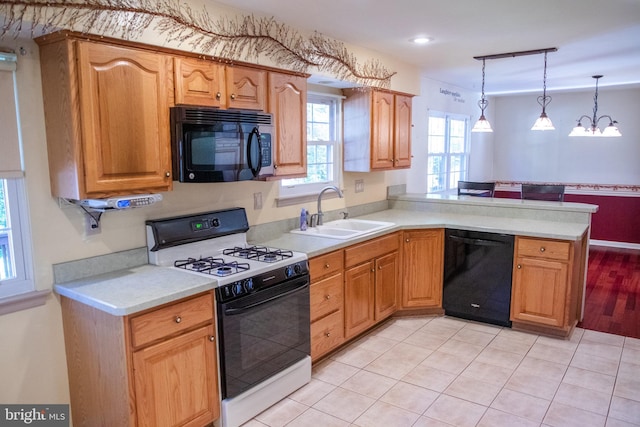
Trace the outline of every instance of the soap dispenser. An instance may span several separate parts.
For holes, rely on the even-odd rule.
[[[302,231],[306,231],[307,229],[307,217],[308,213],[306,209],[304,208],[302,208],[300,216],[300,230]]]

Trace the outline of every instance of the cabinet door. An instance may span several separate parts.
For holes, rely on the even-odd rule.
[[[239,67],[232,67],[228,66],[226,70],[227,102],[226,100],[227,108],[233,108],[257,110],[264,111],[266,106],[267,80],[267,72],[263,70]]]
[[[375,260],[375,322],[379,321],[393,314],[397,308],[397,287],[399,268],[399,257],[396,251]]]
[[[345,284],[344,293],[345,315],[345,338],[350,338],[365,330],[374,324],[374,263],[373,261],[351,268],[345,271]]]
[[[550,326],[565,327],[565,308],[568,274],[567,263],[543,259],[524,257],[517,257],[514,273],[511,308],[511,320],[522,320]]]
[[[174,60],[174,91],[176,104],[185,104],[223,108],[225,96],[224,88],[225,69],[223,65],[210,61],[201,60],[193,58],[184,58],[176,57]]]
[[[393,124],[394,116],[394,95],[386,92],[374,92],[372,102],[372,126],[371,169],[390,169],[394,167],[393,156],[393,150],[394,128]]]
[[[184,334],[133,353],[133,362],[135,386],[135,396],[138,427],[189,426],[201,426],[211,422],[219,417],[219,400],[217,372],[216,346],[214,340],[214,326],[210,325]]]
[[[305,176],[307,167],[306,136],[306,105],[307,101],[306,90],[306,78],[302,77],[270,72],[269,77],[269,111],[273,114],[275,127],[274,131],[275,135],[273,139],[275,176],[279,177],[292,176]]]
[[[403,256],[403,279],[402,302],[403,308],[419,308],[442,307],[444,239],[444,229],[435,230],[404,231]]]
[[[77,52],[78,60],[81,125],[85,182],[87,197],[103,197],[110,195],[170,190],[172,185],[169,122],[169,93],[167,85],[171,68],[170,57],[156,53],[86,42],[78,42]]]
[[[394,129],[395,133],[394,138],[394,168],[407,168],[411,166],[411,124],[412,112],[411,114],[412,101],[411,97],[399,95],[395,95],[395,118]]]

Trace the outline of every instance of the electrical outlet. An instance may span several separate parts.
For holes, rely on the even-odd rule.
[[[263,204],[262,201],[262,194],[260,191],[259,193],[255,193],[253,194],[254,198],[254,210],[262,209]]]
[[[355,192],[358,193],[363,192],[364,190],[364,181],[363,179],[359,179],[355,181]]]

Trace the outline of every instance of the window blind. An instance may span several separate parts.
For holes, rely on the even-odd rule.
[[[14,87],[14,78],[16,66],[15,55],[0,52],[0,178],[17,178],[23,176],[23,171],[18,124],[17,105]]]

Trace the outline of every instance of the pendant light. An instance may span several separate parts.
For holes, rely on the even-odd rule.
[[[618,122],[614,120],[608,115],[603,115],[597,118],[598,102],[598,80],[604,76],[600,75],[594,75],[593,77],[596,81],[594,100],[593,116],[592,118],[586,115],[582,115],[577,121],[578,123],[569,134],[569,136],[587,136],[592,137],[596,136],[609,137],[618,137],[622,136],[616,125]],[[602,132],[598,126],[598,122],[603,118],[609,119],[609,125]],[[585,128],[582,124],[583,119],[589,120],[590,124],[589,128]]]
[[[537,98],[538,103],[542,106],[542,112],[539,118],[535,122],[531,129],[532,130],[539,130],[543,131],[548,130],[556,130],[546,113],[546,107],[551,101],[551,97],[546,95],[547,62],[547,52],[544,52],[544,65],[543,88],[543,95]]]
[[[483,58],[482,73],[482,91],[481,100],[478,101],[478,105],[481,110],[481,114],[478,120],[475,124],[471,131],[474,132],[493,132],[493,131],[489,122],[485,117],[484,112],[488,104],[488,100],[485,99],[484,87],[485,79],[485,58]]]

